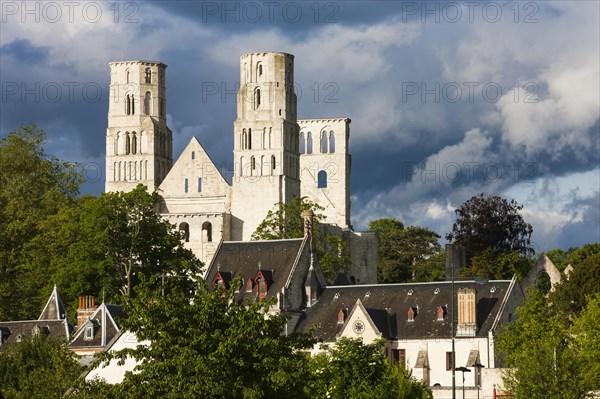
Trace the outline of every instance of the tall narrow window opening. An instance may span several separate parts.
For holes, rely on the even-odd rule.
[[[327,172],[323,170],[322,170],[318,172],[317,185],[318,183],[317,188],[327,188]]]

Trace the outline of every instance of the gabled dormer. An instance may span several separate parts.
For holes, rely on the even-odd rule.
[[[232,274],[233,273],[229,272],[218,271],[212,281],[215,287],[218,289],[228,290],[230,288],[230,284],[232,279]]]
[[[273,282],[273,271],[269,270],[262,270],[259,263],[259,269],[257,273],[253,279],[254,285],[256,291],[257,299],[260,301],[266,297],[269,288]]]
[[[414,322],[415,316],[416,315],[415,308],[411,307],[409,307],[407,313],[407,321],[410,322]]]

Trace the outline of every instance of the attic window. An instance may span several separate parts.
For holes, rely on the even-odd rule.
[[[265,298],[268,288],[267,283],[264,278],[264,277],[260,276],[262,277],[258,277],[257,282],[257,287],[258,299],[261,300]]]
[[[252,292],[253,290],[253,281],[250,279],[248,279],[246,283],[245,288],[246,292]]]
[[[16,341],[17,343],[22,341],[22,335],[20,334],[19,333],[16,337]]]
[[[87,326],[84,331],[84,339],[85,341],[89,341],[93,339],[94,331],[93,326]]]
[[[443,306],[439,306],[437,309],[436,313],[437,315],[437,321],[443,321],[444,319],[445,314],[445,310]]]
[[[413,307],[409,307],[407,314],[407,321],[409,322],[413,322],[414,320],[415,315],[415,311]]]
[[[338,313],[337,322],[337,324],[344,324],[345,320],[345,314],[343,309],[340,309]]]

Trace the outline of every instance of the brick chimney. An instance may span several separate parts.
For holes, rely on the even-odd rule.
[[[79,305],[77,311],[77,330],[91,317],[97,308],[95,305],[94,296],[79,296]]]

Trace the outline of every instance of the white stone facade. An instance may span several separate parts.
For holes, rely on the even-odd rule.
[[[265,52],[247,54],[240,56],[240,88],[237,95],[237,118],[234,123],[233,178],[230,186],[197,139],[193,138],[174,164],[172,160],[172,134],[166,124],[166,65],[158,62],[143,61],[111,62],[111,90],[106,141],[106,191],[129,191],[141,182],[151,189],[157,186],[163,199],[159,209],[162,215],[185,233],[187,247],[208,265],[221,241],[246,241],[276,203],[289,201],[296,197],[307,197],[325,208],[323,212],[332,232],[345,238],[357,246],[352,250],[352,266],[349,272],[359,283],[376,283],[378,258],[377,237],[367,235],[363,244],[361,235],[353,232],[350,223],[350,175],[351,159],[348,149],[350,122],[349,118],[297,119],[297,100],[294,91],[294,56],[286,53]]]

